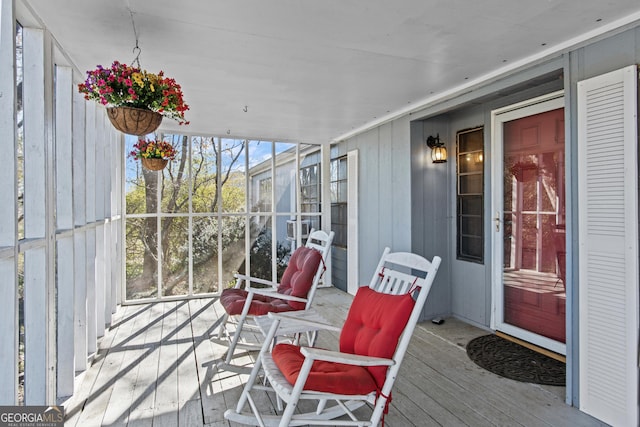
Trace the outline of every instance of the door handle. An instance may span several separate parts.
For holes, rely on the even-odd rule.
[[[496,232],[499,232],[500,230],[500,214],[497,210],[496,215],[496,217],[494,219],[496,228]]]

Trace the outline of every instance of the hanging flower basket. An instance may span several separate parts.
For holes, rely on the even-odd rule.
[[[78,85],[79,92],[88,100],[93,100],[107,107],[108,116],[112,124],[119,130],[125,133],[135,135],[145,135],[154,131],[160,126],[163,116],[177,121],[180,125],[189,123],[184,116],[189,107],[184,101],[181,87],[174,79],[165,77],[163,71],[156,74],[150,73],[145,70],[114,61],[110,68],[105,68],[99,65],[95,70],[87,71],[86,81]]]
[[[143,167],[147,169],[152,171],[156,171],[164,169],[168,163],[168,159],[150,158],[142,158],[141,161]]]
[[[132,135],[145,135],[154,132],[160,125],[162,121],[162,114],[146,109],[120,106],[122,107],[111,107],[107,108],[107,114],[109,119],[114,127],[124,133]]]
[[[141,137],[135,145],[134,143],[133,149],[129,154],[130,157],[140,160],[144,168],[154,171],[162,170],[167,165],[169,160],[173,160],[177,154],[174,146],[169,141],[155,140],[147,140]]]

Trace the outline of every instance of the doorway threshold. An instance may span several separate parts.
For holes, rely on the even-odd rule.
[[[534,351],[566,364],[566,358],[565,356],[536,345],[496,330],[495,334],[500,337],[518,344],[530,349]]]

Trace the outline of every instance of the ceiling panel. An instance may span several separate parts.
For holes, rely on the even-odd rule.
[[[329,1],[270,0],[231,1],[171,0],[17,0],[33,10],[80,71],[77,77],[98,64],[108,65],[114,60],[131,63],[135,44],[134,25],[137,33],[142,67],[154,73],[162,69],[181,84],[191,109],[186,115],[192,124],[183,128],[165,118],[163,128],[193,133],[323,143],[437,94],[445,92],[544,51],[575,37],[629,16],[639,16],[640,4],[637,0],[604,1],[600,0],[485,0],[481,2],[471,0]]]

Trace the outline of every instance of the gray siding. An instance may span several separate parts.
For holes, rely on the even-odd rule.
[[[343,291],[347,292],[347,252],[345,248],[336,247],[334,246],[331,250],[332,283],[333,286]]]
[[[367,284],[371,278],[384,247],[388,246],[397,251],[411,251],[411,206],[410,187],[411,175],[409,133],[409,121],[407,117],[383,125],[377,128],[339,143],[341,152],[359,150],[359,193],[358,197],[359,217],[359,285]]]
[[[577,145],[575,134],[575,97],[573,93],[577,81],[640,62],[640,26],[631,29],[535,64],[456,96],[428,106],[421,110],[358,135],[338,144],[341,150],[359,149],[360,155],[359,219],[360,223],[360,284],[368,281],[383,248],[388,245],[394,250],[410,250],[428,257],[440,255],[443,261],[423,316],[429,318],[438,315],[453,315],[482,327],[489,327],[491,307],[491,212],[491,187],[489,166],[491,161],[490,122],[492,110],[564,88],[570,122],[567,138],[568,175],[575,171],[573,156]],[[456,210],[455,135],[457,131],[477,126],[485,126],[485,251],[483,264],[456,260]],[[450,159],[445,165],[431,163],[429,150],[425,144],[426,136],[439,133],[446,143]],[[572,177],[567,176],[567,220],[576,225],[576,214],[570,207],[578,200]],[[577,293],[569,292],[568,308],[577,304]],[[567,268],[573,264],[569,258]]]

